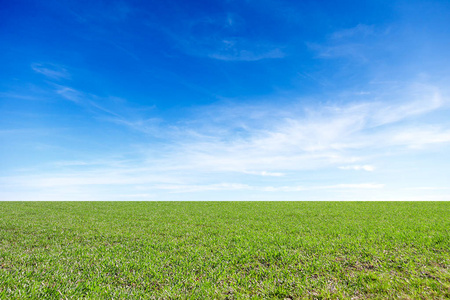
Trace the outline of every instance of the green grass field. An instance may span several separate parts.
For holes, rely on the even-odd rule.
[[[244,299],[248,298],[313,299],[450,299],[450,202],[187,202],[0,202],[0,299],[24,298],[55,299],[103,298],[200,299]]]

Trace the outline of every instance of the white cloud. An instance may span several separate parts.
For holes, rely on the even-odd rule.
[[[195,19],[191,19],[185,23],[182,30],[171,30],[167,28],[162,29],[158,27],[158,30],[162,30],[164,34],[168,35],[185,53],[195,56],[208,57],[214,59],[225,61],[256,61],[264,59],[277,59],[285,57],[284,46],[274,43],[269,40],[258,39],[256,38],[243,37],[241,33],[246,26],[245,19],[240,17],[236,14],[212,15],[207,17]],[[152,26],[152,24],[147,25]]]
[[[54,79],[69,79],[70,75],[68,71],[63,67],[59,65],[48,63],[32,63],[31,68],[36,72],[42,74],[47,77]]]
[[[186,168],[198,170],[245,172],[249,170],[260,174],[264,172],[273,173],[282,173],[289,170],[302,170],[326,168],[333,166],[357,170],[373,171],[374,167],[369,164],[361,164],[368,152],[377,150],[378,155],[383,155],[383,149],[394,147],[416,148],[420,146],[450,142],[448,129],[438,126],[424,125],[420,128],[407,122],[411,118],[424,115],[442,108],[445,102],[434,89],[432,94],[421,93],[422,97],[411,102],[407,100],[391,103],[387,101],[358,103],[341,106],[323,106],[301,112],[291,109],[291,114],[286,114],[280,120],[280,114],[276,108],[268,107],[264,110],[272,112],[273,116],[262,114],[257,117],[250,112],[237,117],[241,113],[235,110],[228,111],[230,115],[227,119],[227,109],[219,109],[216,113],[209,111],[211,115],[222,115],[221,120],[213,119],[209,128],[204,118],[201,128],[189,128],[184,131],[185,138],[178,140],[170,158]]]
[[[252,187],[246,184],[236,183],[219,183],[217,184],[199,185],[195,184],[187,185],[158,185],[154,186],[155,189],[166,190],[176,193],[196,192],[215,191],[227,191],[246,190],[253,189]]]
[[[435,191],[446,190],[450,190],[450,187],[439,187],[428,186],[424,187],[420,187],[406,188],[409,190],[424,190]]]
[[[70,13],[75,16],[77,21],[83,23],[90,23],[97,30],[101,23],[99,20],[106,22],[120,22],[126,20],[133,11],[133,7],[124,1],[109,1],[108,3],[104,3],[100,2],[87,6],[82,6],[76,9],[69,9]]]
[[[92,172],[86,171],[73,172],[64,175],[42,174],[39,176],[28,176],[0,177],[0,186],[3,186],[5,191],[11,188],[19,188],[23,191],[30,191],[43,189],[49,192],[72,191],[78,193],[87,189],[94,191],[102,186],[106,188],[115,190],[125,186],[130,193],[121,196],[137,197],[136,195],[151,195],[147,191],[152,191],[152,195],[156,195],[156,191],[167,191],[173,193],[185,193],[215,191],[241,191],[278,192],[295,192],[321,190],[362,189],[380,189],[384,187],[384,184],[374,183],[348,183],[329,185],[292,185],[288,186],[284,185],[277,186],[271,185],[252,185],[244,183],[234,182],[225,182],[206,184],[199,184],[194,182],[197,180],[190,180],[186,178],[170,176],[166,175],[162,176],[154,173],[149,170],[121,170],[116,168],[105,171],[96,171]]]
[[[412,148],[421,148],[428,145],[435,144],[439,144],[446,143],[450,142],[450,129],[444,129],[440,127],[436,126],[427,126],[423,128],[423,127],[410,128],[409,130],[405,130],[394,132],[390,137],[390,142],[395,145],[403,145]]]
[[[313,43],[307,43],[308,47],[316,52],[319,58],[332,58],[347,57],[355,59],[359,61],[365,62],[368,60],[367,55],[366,45],[361,43],[350,43],[335,45],[326,46]]]
[[[375,167],[371,165],[350,165],[346,166],[342,166],[338,168],[340,169],[345,170],[354,170],[358,171],[361,170],[371,172],[375,170]]]
[[[341,39],[348,38],[359,37],[363,36],[364,37],[372,35],[375,33],[375,29],[373,25],[359,24],[354,27],[350,28],[348,28],[336,31],[331,34],[331,38],[334,39]]]
[[[285,175],[284,173],[276,172],[258,171],[243,171],[243,173],[253,175],[265,176],[276,177],[280,177]]]
[[[344,58],[352,59],[361,63],[370,63],[372,57],[377,55],[381,52],[387,49],[385,45],[380,45],[380,40],[385,41],[387,39],[386,35],[389,30],[377,28],[373,25],[359,24],[353,27],[342,29],[329,34],[327,39],[322,43],[314,43],[310,42],[306,43],[309,48],[316,53],[317,57],[325,59]]]
[[[318,188],[320,189],[380,189],[384,187],[385,186],[384,184],[374,183],[364,183],[360,184],[341,184],[326,186]]]
[[[372,108],[370,123],[374,126],[393,123],[404,119],[424,114],[440,108],[447,104],[442,97],[440,91],[435,87],[427,85],[415,84],[407,86],[408,91],[400,91],[396,93],[394,91],[392,96],[402,98],[403,102],[395,101],[391,104],[387,104],[386,102],[376,104],[376,106]]]
[[[75,89],[68,87],[64,86],[60,86],[57,90],[56,93],[60,95],[66,99],[71,101],[77,103],[81,104],[83,102],[84,98],[84,94]]]
[[[385,184],[371,183],[359,183],[357,184],[340,184],[320,186],[287,186],[275,187],[271,186],[259,188],[261,191],[276,192],[294,192],[307,191],[318,190],[351,189],[380,189],[384,188]]]
[[[224,43],[227,42],[225,46],[221,45],[217,45],[216,49],[207,54],[208,57],[220,60],[227,61],[257,61],[263,59],[268,59],[281,58],[285,57],[285,53],[281,49],[274,46],[254,47],[247,47],[234,44],[236,43],[231,44],[227,41],[223,41]]]
[[[162,192],[179,194],[184,193],[225,191],[268,192],[348,191],[384,188],[383,182],[373,183],[360,183],[370,172],[375,170],[372,159],[381,160],[385,157],[394,155],[393,149],[404,151],[419,151],[426,146],[450,143],[450,124],[432,125],[432,118],[423,118],[428,114],[445,108],[448,102],[441,97],[438,89],[425,86],[416,86],[393,101],[377,98],[376,102],[357,102],[341,105],[311,105],[307,108],[292,101],[290,105],[276,107],[264,104],[251,106],[231,104],[211,106],[200,109],[190,118],[170,123],[163,121],[158,126],[158,132],[149,130],[150,123],[124,117],[112,110],[97,108],[98,111],[111,118],[110,122],[126,127],[147,137],[157,133],[158,142],[150,144],[142,141],[127,160],[120,156],[102,159],[63,161],[55,162],[46,173],[41,170],[35,174],[2,178],[3,187],[25,190],[47,190],[56,193],[69,187],[81,195],[90,190],[94,194],[107,187],[116,190],[115,195],[136,195],[135,200],[146,194],[158,196]],[[345,172],[349,183],[336,183],[336,178],[321,182],[306,182],[309,172],[335,169],[369,171],[352,178],[352,172]],[[57,93],[78,104],[96,108],[98,98],[64,86],[58,86]]]

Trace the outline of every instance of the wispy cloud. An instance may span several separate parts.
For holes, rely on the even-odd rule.
[[[341,29],[331,33],[325,41],[321,43],[307,42],[307,46],[316,53],[317,57],[326,59],[341,58],[341,57],[348,58],[361,62],[368,62],[371,55],[376,47],[378,38],[386,34],[387,30],[381,30],[372,25],[360,24],[353,27]]]
[[[69,9],[69,12],[75,17],[78,22],[85,23],[92,23],[97,25],[103,22],[116,22],[123,21],[133,12],[133,7],[124,1],[110,1],[107,3],[98,2],[91,5],[84,5],[76,7],[76,9]]]
[[[128,127],[128,128],[150,134],[152,133],[156,134],[161,120],[160,118],[152,117],[146,117],[146,118],[139,116],[131,117],[133,109],[127,105],[126,101],[123,99],[112,97],[101,97],[75,89],[69,86],[55,85],[55,93],[65,99],[73,102],[86,109],[98,118],[102,120]],[[151,111],[153,108],[147,108],[146,111]]]
[[[205,111],[197,111],[203,118],[180,120],[174,124],[164,124],[163,120],[156,118],[150,118],[146,120],[132,119],[101,107],[88,98],[88,105],[95,107],[107,115],[104,119],[135,131],[163,138],[160,147],[164,147],[165,155],[157,161],[147,160],[153,164],[181,170],[194,170],[198,172],[233,172],[272,177],[282,177],[286,171],[293,171],[335,167],[346,170],[358,170],[373,171],[375,167],[364,162],[368,153],[377,149],[378,156],[383,154],[383,149],[402,148],[419,148],[429,145],[450,142],[450,128],[425,123],[419,127],[415,124],[403,123],[414,117],[423,115],[445,107],[447,103],[441,96],[438,89],[423,85],[419,93],[417,86],[399,100],[393,101],[360,102],[338,106],[328,105],[297,109],[282,107],[253,107],[234,105],[205,107]],[[58,90],[63,96],[73,101],[78,100],[79,93],[66,87]],[[416,98],[410,102],[411,97]]]
[[[132,195],[140,191],[140,195],[145,194],[144,191],[156,193],[163,191],[167,191],[173,193],[185,193],[215,191],[239,191],[244,190],[248,191],[269,192],[293,192],[323,190],[364,189],[380,189],[384,187],[384,184],[376,183],[343,183],[331,185],[281,185],[277,186],[271,185],[253,185],[245,183],[235,182],[199,183],[198,179],[190,179],[186,177],[167,173],[155,172],[151,169],[134,167],[126,169],[114,167],[100,168],[97,167],[90,170],[69,171],[64,173],[14,176],[6,177],[0,177],[0,186],[3,186],[5,191],[9,189],[36,190],[58,191],[62,189],[70,189],[70,190],[87,188],[94,189],[110,188],[114,190],[122,190],[121,187],[128,187],[124,190],[130,191]],[[81,166],[84,164],[78,164],[75,166]],[[65,167],[70,166],[67,163]]]
[[[235,14],[228,13],[219,15],[195,19],[192,19],[182,27],[182,30],[171,30],[167,28],[160,29],[177,44],[182,51],[190,55],[197,56],[206,57],[223,61],[257,61],[265,59],[278,59],[283,58],[287,55],[284,51],[285,46],[267,40],[249,37],[244,37],[240,33],[247,25],[244,20]]]
[[[448,100],[444,100],[439,89],[433,86],[421,84],[414,84],[410,85],[407,85],[405,89],[395,92],[391,91],[391,97],[402,99],[401,101],[394,100],[392,104],[387,104],[386,102],[376,103],[377,106],[371,118],[371,122],[375,126],[392,123],[408,118],[427,113],[448,105]]]
[[[427,145],[434,144],[439,144],[446,143],[450,142],[450,130],[437,126],[428,126],[424,127],[420,127],[412,128],[407,131],[403,130],[403,131],[394,132],[390,137],[391,143],[397,145],[404,145],[411,148],[421,148]]]
[[[50,63],[34,63],[30,66],[34,71],[52,79],[57,79],[55,80],[64,79],[70,79],[70,74],[65,67],[56,64]]]
[[[358,43],[349,43],[336,45],[332,45],[326,46],[314,43],[307,43],[308,47],[317,53],[317,57],[322,58],[332,58],[347,57],[363,62],[367,62],[368,58],[366,54],[367,50],[366,49],[367,45]]]
[[[267,59],[282,58],[286,56],[282,49],[276,46],[264,44],[260,44],[253,42],[249,41],[237,40],[223,40],[223,41],[216,43],[212,48],[206,55],[211,58],[226,61],[257,61],[263,59]]]
[[[341,106],[324,106],[304,111],[292,112],[281,119],[261,115],[260,123],[245,116],[240,117],[238,130],[228,132],[216,123],[211,131],[192,128],[185,133],[186,139],[180,141],[178,146],[182,151],[185,162],[195,162],[197,167],[201,169],[228,170],[247,172],[282,172],[286,170],[296,170],[318,168],[340,164],[349,164],[363,160],[366,150],[381,149],[395,147],[415,147],[428,144],[448,142],[448,129],[426,124],[422,125],[420,130],[415,124],[399,124],[412,117],[429,113],[443,107],[445,102],[434,92],[430,94],[423,94],[421,100],[417,99],[412,103],[406,100],[391,104],[387,101],[358,103]],[[266,109],[276,116],[281,115],[272,107]],[[220,132],[222,136],[213,135],[213,132]],[[228,119],[235,118],[234,111]],[[366,166],[360,169],[367,170],[371,168]],[[389,124],[399,125],[385,127]],[[229,125],[234,122],[223,122]],[[224,110],[220,110],[223,117]]]
[[[357,37],[358,38],[362,37],[366,37],[374,34],[375,33],[375,29],[373,25],[359,24],[354,27],[342,29],[336,31],[331,34],[331,39],[337,40],[341,39],[345,39]]]
[[[64,98],[73,102],[80,104],[84,102],[85,98],[82,92],[79,91],[75,89],[65,86],[60,86],[56,91],[56,93],[60,95]]]
[[[66,99],[96,111],[94,117],[127,128],[132,133],[158,137],[158,141],[148,142],[142,140],[129,159],[119,156],[108,159],[78,160],[57,163],[37,175],[21,175],[1,179],[4,186],[21,188],[25,190],[47,189],[56,191],[68,187],[75,189],[101,190],[112,186],[120,195],[153,195],[166,191],[174,194],[222,191],[271,192],[346,191],[385,188],[385,182],[371,179],[366,181],[356,178],[342,182],[334,180],[322,185],[302,182],[309,177],[303,172],[326,170],[355,170],[368,171],[357,175],[376,174],[373,158],[382,159],[396,154],[393,150],[406,151],[419,151],[429,146],[450,143],[450,124],[433,124],[430,118],[420,119],[430,114],[447,108],[448,101],[442,96],[439,88],[423,85],[413,85],[398,92],[395,100],[380,98],[383,94],[373,92],[374,101],[356,101],[343,104],[324,104],[296,105],[296,99],[287,104],[275,106],[270,104],[244,105],[230,103],[198,108],[189,116],[178,120],[143,121],[99,104],[103,99],[65,86],[57,86],[54,92]]]

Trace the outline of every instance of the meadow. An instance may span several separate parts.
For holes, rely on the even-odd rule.
[[[0,299],[78,299],[82,298],[115,299],[450,299],[450,202],[0,202]]]

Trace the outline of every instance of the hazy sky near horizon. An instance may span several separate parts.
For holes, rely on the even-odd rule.
[[[450,1],[285,1],[281,0],[239,1],[93,1],[57,0],[39,1],[5,0],[0,2],[0,200],[450,200]]]

